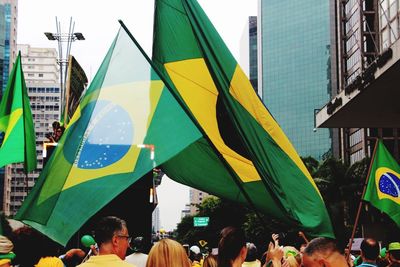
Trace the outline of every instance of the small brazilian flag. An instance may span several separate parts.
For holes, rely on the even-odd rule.
[[[70,121],[61,139],[34,187],[17,214],[15,218],[31,226],[62,245],[66,245],[71,236],[91,217],[122,192],[154,168],[151,152],[145,145],[152,145],[155,149],[155,160],[157,165],[163,163],[200,138],[201,134],[152,68],[149,62],[127,32],[122,27],[117,35],[91,84]],[[121,203],[121,205],[132,205],[132,212],[135,212],[135,206],[143,203]]]
[[[400,228],[400,167],[380,139],[377,144],[376,151],[371,163],[372,164],[368,181],[367,189],[363,199],[371,203],[374,207],[387,214]]]
[[[8,80],[6,88],[0,104],[0,167],[13,163],[24,162],[24,167],[27,172],[29,172],[36,169],[37,162],[35,136],[32,115],[29,100],[21,63],[21,56],[19,52]]]
[[[165,77],[170,88],[179,98],[204,136],[161,167],[171,179],[217,196],[244,203],[249,203],[258,210],[288,226],[301,230],[309,235],[333,237],[331,223],[323,201],[313,180],[291,143],[256,94],[248,79],[199,5],[195,0],[156,0],[155,10],[153,52],[152,59],[156,67]]]

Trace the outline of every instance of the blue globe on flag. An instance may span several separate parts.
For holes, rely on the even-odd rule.
[[[87,129],[85,133],[83,144],[78,156],[77,167],[81,169],[97,169],[109,166],[122,158],[127,153],[131,146],[134,133],[134,128],[129,114],[120,106],[110,101],[98,100]]]
[[[384,194],[397,198],[400,196],[400,179],[394,173],[388,172],[384,172],[379,178],[379,190]]]

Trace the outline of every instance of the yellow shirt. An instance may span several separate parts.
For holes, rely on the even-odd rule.
[[[106,255],[102,255],[92,256],[84,263],[77,266],[78,267],[111,267],[109,266],[116,267],[131,267],[135,266],[120,259],[117,255],[113,254],[110,254]]]

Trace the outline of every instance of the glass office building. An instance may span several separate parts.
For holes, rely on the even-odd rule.
[[[329,128],[315,130],[314,113],[329,101],[331,92],[330,53],[329,0],[305,0],[301,1],[279,0],[265,0],[260,2],[261,52],[262,83],[263,101],[284,131],[300,155],[304,157],[309,156],[321,159],[332,151],[332,140]]]

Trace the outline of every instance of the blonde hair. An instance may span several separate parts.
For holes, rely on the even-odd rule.
[[[203,263],[203,267],[218,267],[217,262],[217,257],[214,255],[210,255],[206,257]]]
[[[291,256],[286,257],[286,259],[285,259],[289,265],[291,267],[299,267],[300,265],[297,260],[294,256],[290,255]]]
[[[290,267],[299,267],[301,262],[300,253],[295,247],[291,246],[285,246],[283,249],[284,253],[284,257],[285,259],[288,263]]]
[[[162,239],[153,246],[150,251],[147,260],[146,267],[190,267],[191,265],[187,255],[182,245],[175,241],[170,239]]]
[[[7,237],[0,235],[0,254],[6,254],[12,251],[13,247],[14,247],[13,244]]]
[[[64,267],[62,260],[56,257],[43,257],[45,258],[41,258],[37,264],[36,263],[35,267]]]

